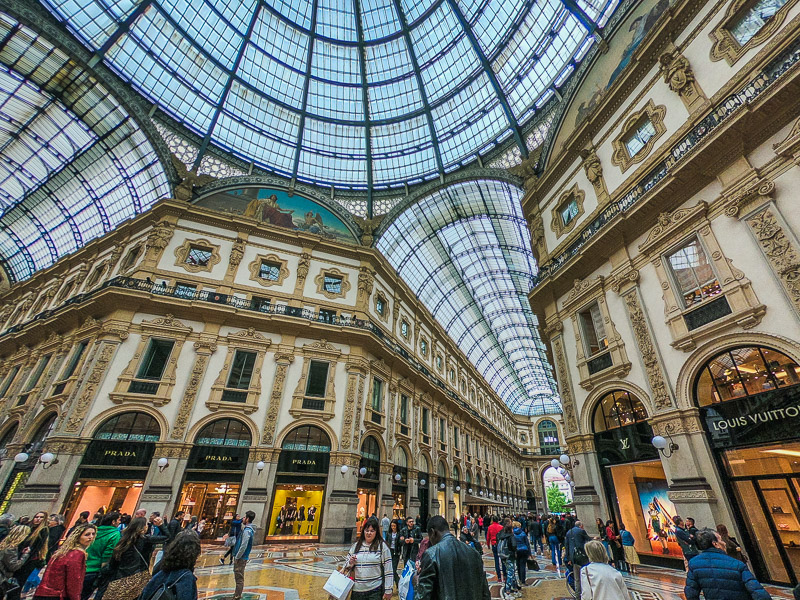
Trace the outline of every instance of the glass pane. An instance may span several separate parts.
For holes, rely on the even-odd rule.
[[[779,444],[726,451],[724,455],[729,472],[733,477],[744,476],[781,475],[800,474],[800,442],[790,444]]]
[[[342,279],[338,277],[331,276],[326,274],[324,277],[324,290],[330,293],[335,294],[340,294],[342,287]]]
[[[587,310],[580,313],[579,317],[580,317],[581,328],[583,335],[583,339],[587,355],[591,356],[599,352],[601,346],[594,325],[592,318],[591,311]]]
[[[740,379],[739,374],[734,365],[734,360],[730,354],[726,353],[718,356],[708,364],[708,368],[712,376],[718,392],[720,401],[730,400],[729,399],[743,396],[746,394],[744,386]]]
[[[141,364],[137,377],[145,379],[160,380],[171,352],[175,341],[151,339],[150,343],[144,359]]]
[[[795,573],[800,573],[800,525],[797,502],[789,483],[783,479],[777,480],[762,480],[758,482],[768,508],[770,517],[778,533],[779,538],[789,558]]]
[[[382,386],[383,382],[377,378],[373,380],[372,401],[372,410],[379,412],[381,411],[382,390]]]
[[[683,297],[684,305],[688,307],[701,301],[706,298],[719,294],[721,290],[712,266],[699,240],[695,238],[674,253],[668,256],[668,261],[675,281],[679,288],[679,293]]]
[[[655,129],[652,123],[648,118],[639,124],[636,130],[625,142],[626,147],[630,157],[634,157],[644,148],[647,143],[655,134]]]
[[[768,367],[775,378],[779,386],[795,385],[800,383],[800,367],[792,359],[781,353],[767,348],[761,348],[762,353],[766,361]]]
[[[208,265],[212,255],[212,251],[208,249],[199,247],[192,246],[186,258],[185,263],[191,265],[204,267]]]
[[[235,354],[228,381],[227,388],[248,389],[252,378],[254,364],[256,357],[256,353],[237,350]]]
[[[266,280],[275,281],[279,279],[281,265],[274,263],[265,261],[260,265],[259,277]]]
[[[312,360],[309,366],[308,381],[306,391],[306,396],[324,397],[325,395],[328,375],[329,363],[325,362]]]
[[[734,481],[733,485],[740,508],[746,516],[744,522],[749,532],[751,539],[755,540],[766,567],[769,572],[771,580],[784,582],[788,582],[788,575],[778,549],[772,536],[769,526],[761,508],[753,483],[749,481]]]
[[[744,45],[760,31],[769,19],[773,17],[786,2],[788,0],[759,0],[749,9],[746,12],[739,21],[734,24],[730,29],[731,33],[741,47]]]
[[[775,380],[768,371],[761,354],[758,348],[739,348],[731,352],[736,361],[741,380],[748,394],[757,394],[763,391],[775,389]]]
[[[566,226],[568,224],[576,217],[579,211],[577,203],[575,199],[571,199],[561,210],[562,224]]]

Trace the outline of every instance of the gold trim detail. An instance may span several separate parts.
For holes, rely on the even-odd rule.
[[[720,61],[724,59],[732,67],[746,52],[763,43],[779,29],[791,7],[795,4],[796,0],[788,0],[772,17],[767,20],[762,28],[750,39],[744,45],[740,45],[733,35],[730,30],[736,21],[742,17],[745,10],[750,9],[755,3],[751,0],[734,0],[729,6],[724,19],[708,34],[713,43],[710,53],[711,61]]]
[[[249,263],[248,268],[250,275],[250,280],[255,282],[264,287],[281,286],[290,273],[287,266],[288,261],[280,258],[274,254],[257,255],[253,261]],[[262,264],[266,262],[271,262],[279,266],[278,280],[274,280],[264,279],[259,275]]]
[[[317,286],[317,292],[329,299],[344,298],[351,287],[348,274],[341,271],[335,268],[323,268],[314,280]],[[330,292],[324,289],[324,280],[326,275],[328,275],[341,278],[341,289],[340,293],[336,293]]]
[[[580,218],[584,213],[584,207],[585,193],[575,184],[571,189],[561,194],[555,204],[555,206],[552,210],[551,229],[559,237],[568,233],[575,227]],[[578,213],[565,226],[561,216],[561,209],[572,200],[576,202],[578,209]]]
[[[219,263],[221,259],[220,252],[220,246],[212,243],[205,239],[186,239],[173,251],[176,258],[175,266],[180,267],[187,271],[192,273],[205,272],[211,272],[214,266]],[[188,264],[186,261],[193,247],[204,250],[210,251],[211,255],[206,265],[196,265]]]

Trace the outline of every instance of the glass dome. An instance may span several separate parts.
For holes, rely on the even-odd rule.
[[[41,0],[87,47],[162,110],[202,139],[198,162],[210,144],[275,173],[317,184],[369,189],[422,181],[459,168],[502,142],[513,140],[523,156],[528,155],[521,128],[564,81],[594,42],[593,32],[607,20],[617,0],[193,0]]]

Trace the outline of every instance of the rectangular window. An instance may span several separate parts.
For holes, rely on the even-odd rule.
[[[256,353],[247,351],[236,350],[226,387],[240,389],[249,389],[253,373],[254,365],[256,358]]]
[[[453,433],[454,441],[454,445],[456,449],[460,449],[459,434],[459,428],[456,426],[454,426]]]
[[[327,292],[333,294],[342,294],[342,284],[343,280],[341,277],[325,274],[323,282],[323,289]]]
[[[27,382],[24,388],[23,393],[29,392],[30,391],[37,386],[42,375],[50,360],[52,355],[44,355],[39,361],[34,372]]]
[[[754,37],[775,14],[786,4],[787,0],[758,0],[747,9],[737,21],[730,27],[730,31],[734,38],[740,46],[743,46]]]
[[[404,338],[408,339],[409,335],[409,326],[408,322],[402,320],[401,325],[401,334]]]
[[[186,257],[185,263],[189,265],[204,267],[208,266],[211,258],[213,254],[213,250],[203,247],[192,245]]]
[[[2,389],[0,389],[0,397],[3,397],[7,392],[20,370],[20,366],[16,364],[6,378],[2,385]]]
[[[668,264],[674,280],[679,290],[679,295],[683,298],[684,307],[688,308],[699,303],[708,298],[721,294],[721,288],[712,266],[703,247],[697,238],[693,239],[667,257]]]
[[[422,433],[429,436],[429,409],[422,407]]]
[[[400,422],[405,425],[408,425],[408,404],[409,398],[405,395],[401,395],[400,404]]]
[[[383,381],[377,378],[373,378],[372,401],[372,410],[376,412],[381,412],[382,408],[382,395]]]
[[[262,261],[259,271],[259,278],[271,281],[278,281],[280,277],[281,264],[269,261]]]
[[[560,217],[564,226],[568,225],[579,213],[579,208],[575,198],[571,197],[567,202],[563,204],[559,210]]]
[[[588,356],[592,356],[606,349],[608,344],[604,328],[602,315],[598,304],[596,303],[579,313],[579,319],[585,350]]]
[[[630,157],[633,158],[645,147],[650,139],[656,135],[655,125],[648,119],[642,119],[631,134],[626,137],[624,143]]]
[[[379,297],[376,300],[376,309],[378,313],[382,316],[386,315],[385,314],[385,303],[383,299]]]
[[[329,367],[329,363],[327,362],[312,360],[309,365],[306,393],[307,396],[324,397],[326,392]]]
[[[197,286],[183,283],[176,283],[175,288],[174,294],[176,297],[188,299],[193,299],[197,291]]]
[[[146,352],[138,370],[137,378],[141,379],[160,380],[164,371],[175,342],[172,340],[151,339]]]
[[[78,344],[61,378],[62,380],[69,379],[74,373],[88,345],[88,341],[83,341]]]
[[[442,443],[446,443],[446,424],[445,419],[441,418],[439,420],[439,434],[440,442]]]
[[[422,356],[427,357],[428,350],[428,346],[427,341],[423,339],[420,343],[420,348]]]

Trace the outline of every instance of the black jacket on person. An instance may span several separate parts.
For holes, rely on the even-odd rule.
[[[537,540],[541,539],[542,535],[542,526],[540,522],[536,520],[530,520],[529,523],[529,534],[532,539],[537,539]]]
[[[177,534],[181,532],[182,528],[182,522],[175,518],[172,518],[169,522],[167,526],[167,534],[170,539],[174,539]]]
[[[64,525],[60,524],[49,528],[47,558],[48,562],[52,555],[58,548],[58,544],[66,529]]]
[[[498,548],[498,554],[502,559],[511,558],[516,558],[516,542],[513,533],[507,533],[502,529],[496,536]],[[506,540],[506,555],[500,555],[500,543],[502,540]]]
[[[578,548],[583,549],[586,543],[592,539],[584,529],[577,527],[572,527],[567,533],[565,537],[565,553],[566,561],[572,563],[573,561],[573,553]]]
[[[102,569],[100,587],[104,586],[112,581],[126,577],[142,571],[149,570],[150,560],[156,545],[166,542],[169,538],[165,535],[144,535],[125,551],[118,561],[113,553],[108,564]]]
[[[432,546],[424,553],[420,562],[419,580],[415,588],[415,600],[490,600],[490,594],[481,556],[476,551],[466,544],[458,541],[452,534],[446,533],[438,543]]]
[[[422,540],[422,534],[420,528],[415,525],[409,530],[408,526],[404,527],[400,534],[400,541],[402,552],[403,561],[414,560],[418,552],[420,544]],[[410,544],[406,544],[405,540],[409,538],[415,540]]]

